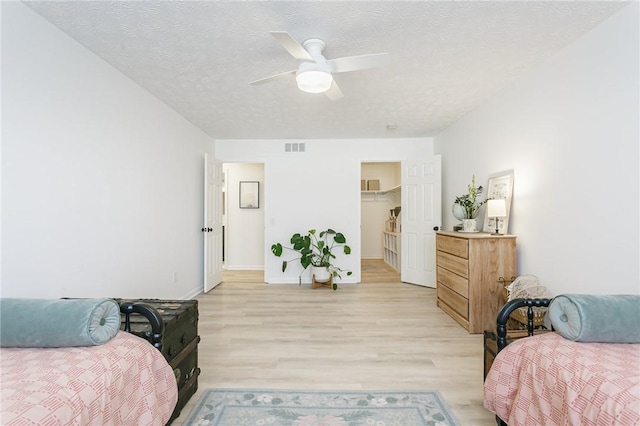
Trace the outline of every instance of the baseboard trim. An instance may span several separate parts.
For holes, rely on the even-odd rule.
[[[189,300],[194,298],[198,295],[202,293],[203,293],[204,290],[202,286],[195,288],[190,291],[179,299],[182,300]]]
[[[264,271],[264,265],[259,265],[261,266],[225,266],[224,268],[225,270],[234,271]]]

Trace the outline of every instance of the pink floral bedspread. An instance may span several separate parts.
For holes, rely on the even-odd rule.
[[[484,383],[484,406],[512,426],[525,425],[577,425],[586,426],[595,425],[640,425],[640,344],[579,343],[568,340],[554,333],[546,333],[542,335],[516,340],[498,354]]]
[[[3,426],[22,425],[163,425],[168,421],[177,402],[177,385],[173,371],[159,351],[146,341],[129,333],[120,331],[114,338],[104,345],[78,348],[4,348],[0,349],[0,422]]]

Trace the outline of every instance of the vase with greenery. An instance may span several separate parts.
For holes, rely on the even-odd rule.
[[[475,179],[475,175],[473,175],[471,183],[468,186],[468,193],[463,195],[457,196],[454,202],[454,211],[457,211],[462,217],[455,216],[464,222],[470,220],[475,220],[477,217],[481,206],[489,200],[487,199],[480,201],[479,198],[483,191],[483,186],[476,186]],[[472,229],[465,228],[466,232]],[[473,230],[475,230],[475,224],[473,224]]]
[[[304,272],[309,266],[326,269],[330,277],[337,277],[342,278],[341,274],[344,273],[348,276],[352,275],[352,271],[343,270],[332,263],[335,258],[335,250],[341,249],[344,254],[349,255],[352,249],[347,245],[345,236],[341,233],[329,228],[318,233],[315,229],[311,229],[304,235],[297,233],[293,234],[290,240],[291,247],[284,246],[280,243],[276,243],[271,246],[272,253],[277,257],[281,257],[285,249],[292,252],[295,252],[300,256],[293,259],[287,260],[283,260],[282,267],[283,272],[287,269],[288,263],[299,260]],[[332,284],[333,291],[337,289],[337,285],[334,281]],[[299,284],[301,284],[302,272],[299,277]]]

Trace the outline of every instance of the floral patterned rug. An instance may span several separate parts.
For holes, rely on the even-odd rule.
[[[340,391],[334,392],[314,391],[214,389],[207,389],[183,424],[185,426],[205,426],[263,425],[284,426],[293,425],[316,426],[357,426],[362,425],[387,426],[459,426],[438,391],[411,392],[373,391]]]

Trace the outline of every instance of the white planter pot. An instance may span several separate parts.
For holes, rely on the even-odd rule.
[[[463,231],[466,232],[475,232],[476,230],[477,223],[477,219],[463,219],[462,221],[463,227]]]
[[[324,283],[329,281],[331,277],[331,272],[324,267],[320,267],[312,266],[312,267],[311,271],[314,276],[315,274],[315,281],[320,283]]]

